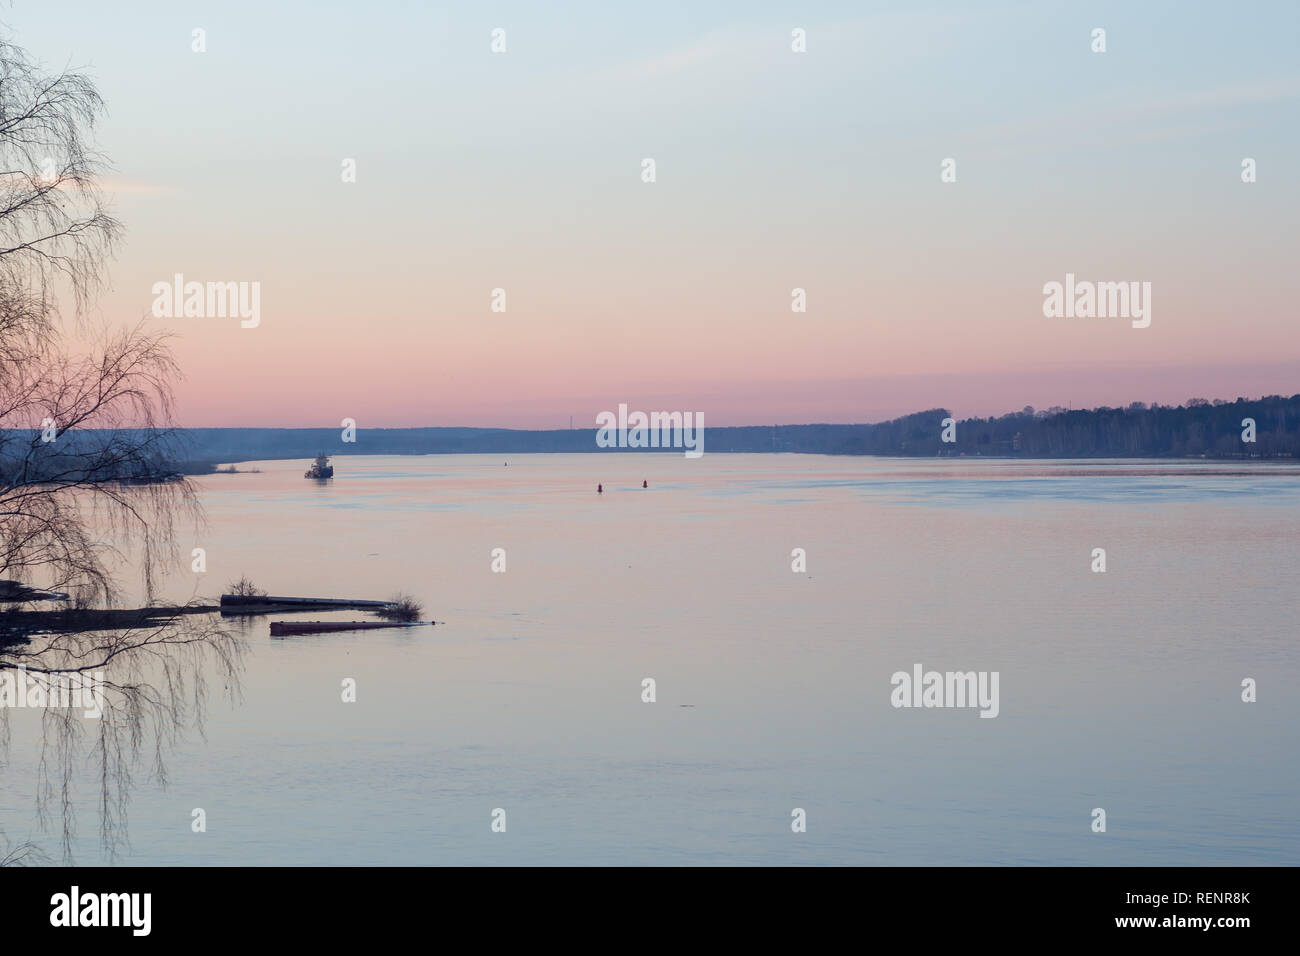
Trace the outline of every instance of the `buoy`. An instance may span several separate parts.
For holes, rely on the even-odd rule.
[[[598,493],[603,493],[603,486],[600,484],[598,484],[598,488],[597,489]]]
[[[647,481],[643,480],[643,488],[648,488],[648,484]]]

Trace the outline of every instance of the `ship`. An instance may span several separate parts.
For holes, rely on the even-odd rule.
[[[312,466],[306,471],[304,477],[310,479],[328,479],[333,477],[334,473],[333,466],[329,464],[329,458],[324,454],[319,454]]]

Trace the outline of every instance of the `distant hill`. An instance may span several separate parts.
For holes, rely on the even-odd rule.
[[[946,452],[937,440],[924,435],[912,438],[909,451],[876,450],[880,445],[869,442],[864,452],[882,454],[956,454],[1051,458],[1127,457],[1300,458],[1300,394],[1289,397],[1271,396],[1257,400],[1239,398],[1235,401],[1192,399],[1180,406],[1134,403],[1124,408],[1103,407],[1078,411],[1053,408],[1041,413],[1028,409],[996,418],[964,420],[957,425],[957,443]],[[1253,421],[1253,442],[1244,441],[1246,419]]]
[[[790,453],[897,456],[975,456],[1041,458],[1300,458],[1300,395],[1233,401],[1192,399],[1180,406],[1134,403],[1124,408],[1023,410],[994,418],[968,418],[956,422],[953,443],[941,440],[947,409],[934,409],[875,424],[819,424],[768,426],[706,427],[703,444],[704,453]],[[218,463],[279,459],[310,459],[322,452],[332,456],[356,454],[472,454],[599,453],[617,450],[597,447],[595,429],[530,430],[432,427],[426,428],[360,428],[355,443],[344,443],[339,428],[201,428],[177,430],[157,439],[157,458],[125,469],[123,477],[212,471]],[[120,440],[123,433],[67,432],[49,452],[64,460]],[[30,433],[0,433],[0,449],[7,440],[22,439],[14,445],[31,444]],[[681,455],[680,447],[618,450]],[[1255,442],[1243,441],[1244,419],[1254,420]],[[0,455],[0,480],[7,471],[4,453]]]
[[[489,454],[637,452],[683,454],[682,448],[607,449],[597,446],[595,428],[536,431],[492,428],[428,428],[358,428],[356,443],[343,443],[339,428],[315,429],[220,428],[188,429],[180,433],[189,457],[222,462],[285,458],[310,458],[323,451],[328,455],[371,454]],[[875,425],[799,425],[781,426],[705,427],[704,452],[773,452],[848,453]]]
[[[838,455],[1023,457],[1027,458],[1156,457],[1268,458],[1300,457],[1300,395],[1229,401],[1192,399],[1180,406],[1134,403],[1124,408],[1024,410],[993,418],[970,418],[957,421],[952,443],[942,441],[943,421],[951,415],[946,409],[934,409],[875,424],[810,424],[806,425],[706,427],[703,445],[705,453],[762,453],[785,452]],[[359,429],[356,443],[343,443],[340,429],[215,428],[183,431],[189,458],[217,462],[286,458],[310,458],[322,451],[332,455],[363,454],[474,454],[597,453],[615,450],[597,447],[595,429],[529,430],[466,428]],[[682,455],[680,448],[620,449],[620,451]],[[1255,442],[1243,441],[1244,418],[1255,422]]]

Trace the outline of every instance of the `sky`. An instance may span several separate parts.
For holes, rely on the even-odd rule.
[[[874,421],[942,405],[962,417],[1059,406],[1300,393],[1300,281],[1294,234],[1300,203],[1300,5],[1292,2],[675,2],[635,3],[75,2],[13,0],[0,19],[10,38],[49,68],[86,68],[108,104],[96,141],[113,166],[103,185],[126,232],[95,310],[99,322],[169,330],[181,369],[177,419],[186,426],[418,426],[592,427],[597,412],[618,407],[702,412],[710,425]],[[1070,273],[1082,280],[1151,283],[1151,325],[1135,329],[1126,318],[1046,318],[1043,286]],[[180,273],[187,281],[260,283],[259,323],[245,329],[237,317],[153,317],[154,286]],[[1244,158],[1256,160],[1256,182],[1241,181]],[[806,53],[792,50],[792,30],[806,30]],[[791,310],[794,288],[806,290],[806,312]],[[505,289],[505,311],[492,311],[493,289]],[[1095,28],[1105,29],[1106,52],[1093,52]],[[505,52],[492,52],[493,30],[504,30]],[[942,181],[944,160],[955,160],[956,181]],[[655,160],[655,182],[643,182],[644,159]]]

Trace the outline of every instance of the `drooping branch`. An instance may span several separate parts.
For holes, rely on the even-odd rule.
[[[0,579],[14,581],[10,594],[29,595],[28,582],[71,594],[81,603],[111,606],[120,596],[119,567],[135,568],[152,603],[159,573],[174,556],[178,521],[201,520],[192,484],[166,472],[176,453],[172,395],[179,374],[164,337],[139,326],[70,347],[67,326],[89,339],[86,307],[99,287],[121,226],[101,204],[97,181],[105,166],[89,137],[104,106],[91,79],[78,72],[47,74],[19,48],[0,40]],[[81,744],[88,738],[99,781],[101,837],[110,852],[125,842],[125,807],[137,762],[148,754],[152,776],[163,778],[162,752],[185,726],[201,727],[212,675],[232,698],[237,694],[242,642],[209,615],[152,616],[148,624],[117,629],[13,634],[0,610],[0,691],[90,674],[102,693],[103,713],[92,720],[66,707],[45,707],[36,804],[42,826],[58,813],[65,856],[70,856],[74,827],[72,789]],[[0,838],[0,866],[32,861],[40,855],[30,842],[13,846]],[[0,766],[8,753],[8,710],[0,706]],[[74,304],[68,315],[58,309],[61,295]]]

